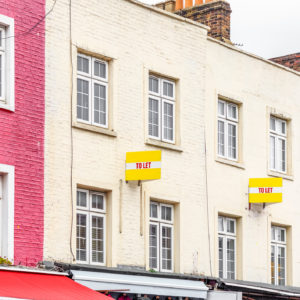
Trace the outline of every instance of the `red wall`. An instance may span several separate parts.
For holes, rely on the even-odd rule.
[[[43,258],[43,223],[44,169],[44,53],[44,21],[28,35],[20,35],[31,28],[45,13],[45,0],[0,0],[0,14],[14,18],[15,24],[15,113],[0,108],[0,163],[15,166],[15,229],[14,246],[15,264],[34,265]]]

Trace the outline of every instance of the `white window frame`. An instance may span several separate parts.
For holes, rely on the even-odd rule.
[[[219,218],[222,218],[224,226],[224,230],[220,231],[218,227],[218,250],[219,248],[219,238],[222,238],[223,244],[223,258],[222,256],[223,262],[223,279],[228,279],[227,276],[227,240],[234,240],[234,267],[235,265],[234,274],[235,280],[236,276],[237,264],[236,258],[237,254],[236,253],[237,246],[236,245],[236,219],[222,216],[218,216],[218,221],[219,223]],[[233,221],[234,223],[234,233],[228,232],[227,229],[227,221]],[[219,265],[219,260],[218,262],[218,267]],[[220,275],[220,271],[219,269],[219,273]]]
[[[272,119],[276,120],[275,121],[275,130],[272,130],[270,125],[269,140],[269,170],[285,174],[287,173],[287,125],[287,121],[285,120],[271,115],[270,118],[270,124]],[[280,159],[279,161],[280,153],[279,140],[284,140],[285,142],[285,170],[281,170],[280,165]],[[271,145],[270,138],[273,137],[275,141],[274,143],[275,153],[274,162],[275,160],[275,168],[272,168],[271,153]],[[281,131],[277,128],[279,127],[278,124],[280,123],[284,123],[285,125],[285,133],[279,132]]]
[[[7,257],[10,261],[14,262],[14,204],[15,176],[15,170],[14,166],[2,164],[0,164],[0,172],[2,183],[2,199],[0,199],[1,203],[0,219],[1,225],[1,231],[0,236],[1,240],[0,245],[1,246],[0,251],[0,256]]]
[[[148,106],[149,104],[149,99],[158,101],[158,137],[150,135],[149,134],[149,127],[148,130],[148,134],[152,139],[161,140],[162,140],[162,129],[161,131],[162,126],[161,124],[162,120],[161,105],[161,101],[159,97],[153,95],[149,95],[148,100]],[[149,125],[149,119],[148,121],[148,127]],[[148,113],[149,111],[149,106],[148,108]]]
[[[149,228],[150,230],[150,225],[154,225],[157,226],[157,231],[158,235],[157,242],[157,251],[158,249],[157,258],[157,268],[152,268],[149,264],[149,267],[157,271],[166,272],[173,272],[174,270],[174,206],[168,204],[151,201],[149,205],[153,204],[157,205],[157,210],[158,214],[158,218],[150,217]],[[165,227],[171,228],[172,235],[171,236],[172,241],[171,246],[171,254],[172,252],[171,261],[172,259],[171,266],[171,270],[162,268],[162,229],[163,225]],[[164,207],[162,206],[171,208],[171,220],[163,220],[161,217],[161,207]],[[150,248],[150,243],[149,245],[149,250]],[[150,256],[149,259],[150,261]]]
[[[160,253],[159,251],[160,262],[159,267],[160,265],[160,271],[163,272],[173,272],[174,268],[174,247],[174,226],[168,223],[160,223],[159,225],[160,243],[160,248],[159,246]],[[162,265],[162,237],[162,231],[163,227],[171,228],[171,242],[172,240],[171,247],[171,270],[167,269],[163,269]]]
[[[89,119],[85,120],[78,118],[77,114],[77,110],[78,100],[76,102],[76,117],[77,121],[83,123],[104,128],[108,128],[109,106],[108,104],[109,100],[109,84],[108,79],[109,75],[108,62],[95,57],[86,55],[81,53],[77,53],[77,60],[79,56],[88,60],[89,66],[89,72],[87,73],[77,70],[77,78],[84,80],[89,82]],[[106,90],[106,120],[105,124],[99,124],[94,121],[94,83],[105,86]],[[105,77],[98,76],[94,74],[94,62],[98,62],[106,65],[106,70]],[[76,86],[76,96],[78,91]],[[77,84],[77,79],[76,82]]]
[[[234,161],[238,161],[239,153],[239,107],[237,104],[219,99],[218,98],[217,113],[218,116],[217,121],[217,155],[220,157],[230,160]],[[235,126],[236,128],[236,157],[234,158],[229,156],[228,132],[228,130],[229,124]],[[220,154],[219,151],[219,130],[218,125],[219,121],[223,122],[224,124],[224,155]],[[236,107],[237,117],[235,118],[229,117],[229,116],[228,112],[230,104],[231,105]],[[219,113],[219,103],[223,103],[225,107],[224,108],[224,115],[220,114]]]
[[[93,191],[77,188],[77,191],[86,193],[87,199],[87,206],[85,207],[77,205],[77,192],[76,195],[76,221],[77,219],[77,214],[87,215],[87,221],[86,230],[87,234],[86,241],[86,249],[87,253],[85,261],[81,260],[77,260],[76,256],[76,263],[84,263],[94,265],[105,266],[106,264],[106,207],[106,194],[101,192]],[[103,218],[103,262],[92,262],[92,217],[94,216]],[[92,199],[92,194],[99,195],[103,195],[103,209],[96,209],[91,207]],[[77,222],[76,224],[76,240],[77,238]],[[77,247],[76,250],[77,252]]]
[[[279,285],[278,266],[278,252],[279,248],[284,248],[285,250],[284,270],[285,271],[284,278],[285,283],[283,284],[286,285],[287,283],[287,268],[286,270],[287,264],[287,243],[286,228],[272,225],[271,228],[271,250],[273,245],[275,250],[274,253],[274,265],[275,281],[275,285]],[[284,230],[285,241],[281,241],[277,239],[278,236],[277,231],[280,230]],[[273,228],[275,231],[275,239],[272,238],[272,232]],[[271,283],[272,281],[272,274],[271,276]]]
[[[159,113],[158,130],[159,132],[158,137],[149,134],[149,116],[148,118],[147,131],[148,136],[152,139],[160,140],[164,142],[169,143],[175,144],[176,128],[175,129],[176,121],[176,85],[175,81],[172,81],[168,79],[153,75],[149,75],[149,79],[153,78],[158,80],[158,93],[150,91],[149,87],[148,90],[148,116],[149,114],[149,99],[153,99],[158,101]],[[168,139],[164,138],[163,130],[164,128],[164,103],[168,103],[172,105],[173,109],[173,139]],[[169,97],[169,96],[163,94],[163,86],[164,82],[171,84],[172,84],[173,88],[173,97]]]
[[[15,37],[14,26],[14,19],[0,14],[0,30],[4,33],[5,37],[2,41],[3,44],[0,51],[3,53],[2,79],[3,80],[2,84],[3,92],[0,96],[0,108],[6,109],[11,111],[15,111],[15,40],[14,35]]]

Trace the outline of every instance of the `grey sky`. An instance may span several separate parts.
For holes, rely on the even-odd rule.
[[[231,5],[232,10],[231,29],[231,39],[233,43],[243,44],[242,49],[266,58],[269,58],[297,52],[300,52],[300,0],[227,0]],[[151,4],[162,2],[162,0],[138,0],[144,3]]]

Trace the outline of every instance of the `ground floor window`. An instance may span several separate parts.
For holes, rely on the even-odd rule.
[[[149,265],[150,269],[161,271],[173,271],[173,256],[174,251],[173,246],[173,205],[169,205],[161,203],[155,202],[150,202],[150,213],[149,236]]]
[[[76,224],[76,260],[83,263],[104,265],[106,256],[105,249],[105,234],[106,198],[104,193],[103,193],[81,189],[77,189],[77,201]]]
[[[226,217],[222,216],[218,216],[218,238],[219,260],[219,277],[227,279],[235,279],[236,275],[236,219]]]
[[[271,231],[271,283],[277,285],[285,285],[286,283],[286,229],[282,227],[274,226],[272,226]]]

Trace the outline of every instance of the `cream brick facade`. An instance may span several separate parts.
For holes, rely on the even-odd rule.
[[[75,254],[76,248],[76,210],[76,187],[107,192],[108,199],[107,222],[107,267],[114,267],[123,265],[148,268],[148,248],[149,200],[153,199],[175,205],[175,268],[175,272],[218,276],[217,221],[218,214],[237,217],[237,279],[270,282],[270,224],[280,224],[288,227],[288,284],[300,285],[299,270],[300,253],[298,240],[297,197],[299,193],[296,181],[300,164],[297,155],[299,146],[296,115],[300,110],[298,102],[300,97],[299,74],[207,38],[206,28],[199,24],[130,0],[92,0],[88,2],[81,0],[73,1],[71,23],[69,16],[69,1],[62,0],[57,2],[54,12],[46,20],[46,117],[45,150],[45,236],[44,259],[73,263],[70,247]],[[284,180],[284,202],[266,208],[260,211],[249,210],[247,200],[248,179],[252,177],[266,177],[270,175],[268,171],[268,123],[270,113],[289,119],[289,173]],[[102,129],[76,122],[76,56],[78,51],[109,60],[109,129]],[[176,80],[176,145],[151,141],[147,136],[148,73],[154,73]],[[218,95],[240,104],[240,159],[234,166],[218,159],[216,155],[216,111]],[[145,182],[139,187],[136,182],[128,183],[124,181],[126,152],[162,149],[162,180]],[[208,196],[206,192],[206,160],[207,164]],[[72,46],[70,50],[70,22],[72,35]],[[207,158],[205,158],[205,139],[207,146]],[[51,8],[52,2],[48,1],[47,7]],[[209,246],[208,224],[211,244]],[[210,251],[212,264],[210,273]]]
[[[286,69],[257,57],[242,52],[209,38],[207,50],[206,97],[206,116],[208,176],[208,188],[210,211],[213,221],[212,227],[214,239],[213,243],[214,253],[214,272],[218,275],[217,222],[218,213],[238,218],[237,233],[237,278],[243,280],[271,283],[271,262],[270,258],[271,248],[271,224],[276,224],[287,228],[287,284],[300,287],[299,250],[300,245],[297,238],[299,234],[299,208],[297,204],[299,192],[298,178],[300,169],[299,158],[299,124],[300,74],[290,69]],[[217,157],[217,105],[218,97],[238,103],[240,116],[239,121],[239,160],[235,164]],[[288,168],[286,176],[269,171],[269,130],[270,114],[288,120],[288,135],[287,139],[288,147]],[[283,203],[269,205],[264,209],[249,209],[247,195],[249,178],[264,178],[269,176],[276,176],[283,177]]]
[[[71,72],[68,1],[58,1],[54,11],[47,20],[47,35],[46,128],[45,235],[45,258],[59,261],[72,262],[70,250],[70,233],[72,220],[71,191],[70,185],[72,175],[73,209],[76,204],[76,186],[85,187],[91,190],[99,190],[108,192],[108,221],[107,266],[128,265],[144,267],[148,265],[148,232],[149,198],[175,204],[175,234],[177,238],[175,246],[175,271],[189,273],[205,273],[208,268],[208,246],[202,247],[203,240],[207,240],[207,230],[198,230],[206,227],[206,215],[204,177],[204,84],[205,80],[206,30],[203,26],[173,15],[149,8],[134,2],[121,0],[103,1],[75,1],[72,8],[73,125],[71,130]],[[124,180],[125,170],[125,155],[127,151],[156,150],[161,148],[150,144],[147,137],[148,73],[153,72],[176,80],[176,135],[176,145],[170,146],[165,142],[162,149],[162,160],[163,168],[161,180],[143,183],[142,192],[136,182],[127,184]],[[80,51],[109,59],[109,105],[110,113],[109,128],[94,132],[98,127],[86,126],[76,122],[76,51]],[[75,209],[73,221],[72,250],[76,251]],[[71,166],[72,148],[73,150],[73,171],[71,176]],[[195,233],[189,234],[191,228],[195,228]]]

